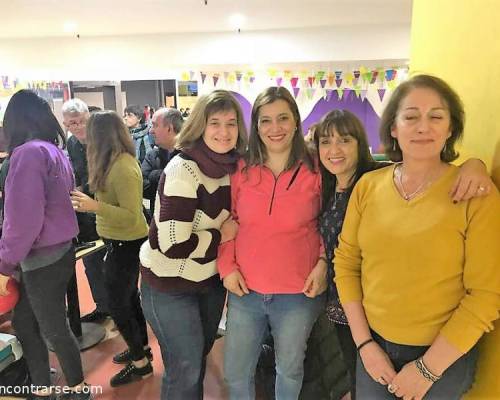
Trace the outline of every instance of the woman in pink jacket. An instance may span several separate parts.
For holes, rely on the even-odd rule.
[[[229,387],[230,399],[255,399],[254,377],[261,344],[270,329],[276,349],[276,399],[294,399],[298,397],[303,380],[303,364],[307,340],[314,322],[325,305],[326,273],[327,265],[317,226],[317,218],[320,208],[320,176],[304,141],[298,108],[291,94],[284,87],[269,87],[258,96],[253,106],[249,147],[246,162],[241,162],[231,181],[233,215],[240,225],[236,239],[222,244],[219,250],[218,267],[225,286],[229,290],[227,332],[225,344],[225,377]]]

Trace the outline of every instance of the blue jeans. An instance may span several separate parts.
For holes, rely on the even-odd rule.
[[[143,280],[141,285],[142,301],[145,316],[152,328],[158,340],[160,347],[165,370],[162,380],[161,400],[199,400],[203,398],[203,381],[205,373],[206,357],[210,351],[215,340],[226,297],[226,292],[221,283],[217,281],[217,286],[208,288],[196,293],[170,293],[158,291],[149,285]]]
[[[250,294],[240,297],[230,293],[228,300],[228,311],[225,342],[224,361],[224,368],[225,378],[228,385],[230,398],[236,400],[255,400],[255,370],[261,350],[261,344],[267,335],[270,327],[274,341],[276,361],[276,379],[275,392],[277,400],[292,400],[298,398],[302,384],[304,372],[303,364],[305,356],[306,344],[313,325],[325,305],[325,294],[311,299],[302,294],[284,294],[264,295],[251,291]]]
[[[477,354],[477,345],[460,358],[445,371],[441,379],[432,385],[424,398],[426,400],[458,400],[471,388],[474,378],[476,368]],[[390,400],[397,398],[387,391],[387,387],[373,380],[366,371],[358,354],[358,359],[356,369],[356,400]],[[386,352],[393,363],[396,371],[400,371],[404,365],[424,355],[429,346],[420,346],[400,345],[385,340],[379,335],[372,331],[372,335],[374,339],[382,348]]]
[[[93,299],[96,305],[96,309],[101,312],[109,313],[106,289],[104,285],[104,267],[105,269],[104,257],[107,249],[102,249],[83,258],[83,263],[85,267],[85,272],[91,291]]]

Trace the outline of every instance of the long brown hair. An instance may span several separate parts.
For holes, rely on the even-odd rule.
[[[314,163],[313,158],[305,143],[302,128],[300,115],[297,104],[289,91],[283,87],[269,87],[259,94],[256,99],[253,106],[251,116],[251,125],[247,158],[247,166],[262,165],[267,161],[268,156],[266,148],[258,133],[258,123],[260,108],[265,105],[272,103],[278,100],[284,100],[289,106],[294,118],[296,126],[295,132],[292,141],[291,151],[285,167],[286,171],[292,168],[302,161],[307,165],[310,170],[314,170]]]
[[[209,117],[213,114],[222,111],[227,111],[234,110],[237,116],[238,132],[238,137],[236,145],[236,150],[241,154],[245,153],[247,142],[247,133],[241,108],[237,100],[229,91],[223,90],[215,90],[209,94],[203,96],[197,101],[193,110],[187,120],[184,124],[177,138],[176,148],[180,150],[191,148],[203,134],[206,128],[206,124]]]
[[[127,153],[135,157],[135,147],[129,132],[122,119],[115,111],[99,111],[90,115],[87,124],[87,154],[89,178],[89,187],[92,192],[101,191],[105,191],[105,181],[113,164],[122,153]]]

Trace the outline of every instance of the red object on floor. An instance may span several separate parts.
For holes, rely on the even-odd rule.
[[[19,298],[19,292],[18,283],[14,278],[10,278],[7,283],[7,289],[9,293],[5,296],[0,296],[0,314],[4,314],[11,311],[17,303]]]

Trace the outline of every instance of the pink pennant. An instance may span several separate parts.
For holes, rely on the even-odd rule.
[[[282,84],[283,79],[282,77],[278,77],[277,79],[276,77],[276,83],[279,88]]]
[[[377,90],[378,92],[378,94],[381,102],[382,100],[383,102],[383,98],[385,93],[385,89],[379,89]]]
[[[290,80],[290,81],[292,88],[296,88],[298,83],[299,78],[297,77],[292,77]]]
[[[297,97],[300,91],[300,88],[296,87],[293,87],[294,98],[298,98]]]
[[[206,73],[200,72],[201,80],[202,80],[202,84],[204,84],[206,77]]]
[[[325,87],[327,80],[325,79],[321,79],[320,82],[321,88],[325,88]]]

